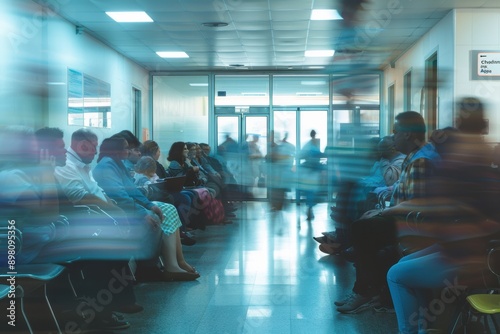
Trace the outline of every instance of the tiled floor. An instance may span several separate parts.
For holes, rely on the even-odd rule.
[[[351,263],[345,262],[342,258],[321,253],[312,237],[334,228],[333,223],[327,214],[328,208],[326,204],[320,204],[315,209],[315,219],[311,222],[305,221],[304,208],[291,203],[285,211],[270,213],[265,202],[242,203],[233,224],[222,226],[209,226],[206,231],[196,231],[197,244],[191,247],[184,247],[185,258],[203,275],[195,282],[141,283],[136,288],[138,302],[146,308],[143,313],[126,316],[132,325],[125,333],[274,333],[385,333],[397,333],[395,314],[380,314],[369,310],[359,314],[349,315],[340,314],[334,309],[333,301],[341,298],[352,289],[354,271]]]

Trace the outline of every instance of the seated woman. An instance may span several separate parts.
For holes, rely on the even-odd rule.
[[[156,168],[157,166],[154,159],[149,156],[142,156],[137,162],[134,167],[135,169],[134,182],[139,189],[151,200],[166,201],[173,203],[177,210],[181,219],[182,225],[180,235],[182,244],[189,246],[193,245],[197,242],[187,234],[185,230],[189,224],[189,214],[185,214],[190,212],[192,202],[188,192],[182,191],[178,193],[170,193],[162,189],[155,189],[148,186],[155,183],[160,179],[156,173]]]
[[[186,160],[187,164],[199,168],[198,175],[199,179],[202,181],[202,185],[210,191],[213,197],[220,197],[223,186],[222,184],[222,180],[219,175],[209,166],[203,164],[199,157],[201,154],[201,149],[197,143],[190,142],[186,144],[188,151],[188,156]],[[211,174],[213,170],[215,174]],[[207,167],[211,168],[210,171]]]
[[[160,202],[150,202],[136,187],[122,162],[129,154],[127,141],[122,138],[116,137],[106,139],[102,142],[97,165],[93,171],[94,178],[109,197],[115,200],[119,206],[127,212],[132,218],[141,217],[149,223],[154,225],[159,224],[163,232],[161,253],[165,261],[164,279],[169,280],[194,280],[200,276],[195,269],[186,262],[183,255],[179,231],[181,224],[177,211],[173,205]]]
[[[162,164],[158,161],[161,154],[160,148],[156,141],[151,140],[147,140],[139,148],[142,155],[143,156],[148,156],[153,158],[156,164],[156,175],[161,179],[165,178],[169,176],[166,170]]]
[[[196,200],[193,202],[193,206],[204,213],[209,223],[216,224],[224,223],[225,218],[224,209],[221,202],[215,199],[216,193],[214,189],[203,187],[203,180],[200,176],[200,167],[191,165],[188,158],[189,150],[186,143],[182,142],[175,142],[171,146],[167,160],[171,161],[167,172],[172,176],[186,176],[186,186],[190,186],[189,191],[193,192],[196,196]]]

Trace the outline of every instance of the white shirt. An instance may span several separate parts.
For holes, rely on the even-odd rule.
[[[65,194],[71,202],[76,203],[83,199],[83,197],[89,194],[96,196],[106,202],[108,201],[103,190],[98,185],[92,175],[90,164],[85,164],[73,149],[68,147],[66,157],[67,155],[66,165],[61,167],[56,167],[54,174],[62,189]]]

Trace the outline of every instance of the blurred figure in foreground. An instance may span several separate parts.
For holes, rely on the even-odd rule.
[[[376,151],[379,158],[373,165],[369,175],[353,182],[349,181],[344,181],[341,185],[336,198],[336,206],[331,208],[331,216],[338,225],[335,232],[325,232],[323,237],[315,237],[314,239],[322,244],[321,250],[330,254],[336,253],[350,246],[350,224],[361,216],[365,212],[369,210],[384,206],[386,200],[389,201],[393,190],[392,186],[400,177],[402,164],[406,156],[395,149],[394,140],[393,136],[386,136],[378,142]]]
[[[410,240],[421,240],[423,245],[430,245],[418,251],[404,257],[388,271],[387,278],[398,321],[399,331],[403,333],[411,333],[424,332],[430,325],[421,310],[427,310],[432,307],[431,290],[442,289],[442,296],[450,282],[458,287],[472,285],[466,274],[477,276],[485,260],[488,240],[500,238],[500,228],[497,202],[500,192],[498,175],[490,168],[490,149],[482,138],[486,125],[484,118],[484,106],[477,98],[467,97],[458,102],[457,132],[451,129],[435,133],[432,139],[443,158],[432,186],[432,198],[421,200],[411,200],[402,204],[406,212],[418,212],[419,218],[399,226],[399,237],[403,245]]]

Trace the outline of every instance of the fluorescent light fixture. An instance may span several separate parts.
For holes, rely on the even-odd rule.
[[[307,68],[312,69],[323,69],[326,67],[322,66],[310,66]]]
[[[334,55],[335,51],[336,50],[306,50],[305,53],[305,57],[331,57]]]
[[[195,87],[207,87],[208,85],[208,83],[189,83],[190,86]]]
[[[311,15],[311,20],[341,20],[343,19],[341,15],[339,14],[337,10],[331,9],[313,9]]]
[[[142,11],[137,11],[139,12],[106,12],[107,15],[117,22],[154,22],[151,18],[147,13]]]
[[[317,86],[326,85],[326,81],[301,81],[301,85],[312,86]]]
[[[189,58],[189,56],[184,52],[169,52],[171,51],[163,52],[160,51],[155,53],[159,56],[163,58]]]

